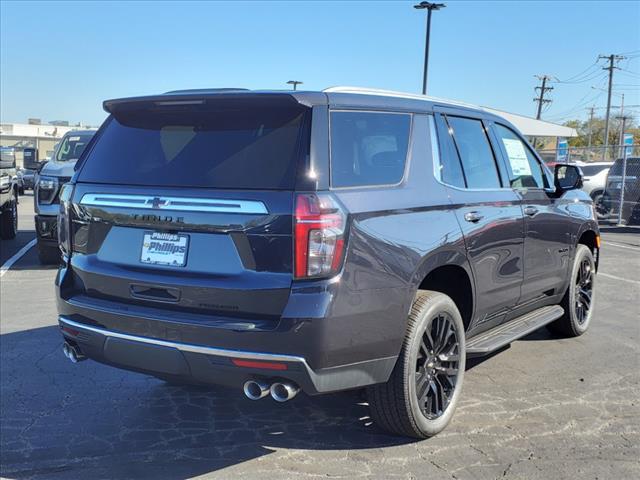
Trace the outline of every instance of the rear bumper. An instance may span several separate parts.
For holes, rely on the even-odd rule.
[[[246,380],[253,378],[286,379],[296,383],[308,394],[313,395],[361,387],[386,381],[395,363],[395,357],[378,359],[314,371],[303,357],[289,355],[226,349],[145,337],[107,330],[77,322],[59,315],[59,324],[63,335],[68,342],[77,346],[84,355],[96,361],[124,369],[197,383],[214,384],[240,388]],[[282,366],[279,370],[234,365],[233,360],[244,360],[273,363]]]
[[[146,306],[107,300],[79,294],[78,277],[72,273],[72,267],[65,263],[60,268],[56,278],[58,314],[62,333],[68,341],[77,345],[84,355],[96,361],[122,368],[154,375],[178,377],[188,382],[218,384],[239,388],[249,378],[287,379],[296,383],[309,395],[357,388],[387,381],[394,367],[404,333],[401,292],[391,290],[384,296],[379,291],[343,292],[337,282],[293,287],[282,316],[274,320],[249,319],[177,312],[161,306]],[[280,370],[234,365],[233,359],[283,363]]]

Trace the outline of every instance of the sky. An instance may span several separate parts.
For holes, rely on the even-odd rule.
[[[253,89],[287,89],[286,80],[303,80],[303,89],[319,90],[336,84],[421,92],[426,11],[412,9],[413,2],[395,1],[167,2],[33,2],[0,0],[0,118],[2,122],[24,122],[31,117],[98,125],[106,117],[101,105],[104,99],[157,93],[177,89],[211,87],[243,87]],[[433,14],[429,71],[429,94],[533,116],[537,107],[533,101],[536,75],[547,74],[566,83],[554,83],[543,119],[558,121],[587,117],[587,107],[596,106],[596,114],[603,113],[607,94],[590,87],[606,87],[607,73],[597,61],[599,55],[626,54],[614,74],[613,105],[618,105],[624,92],[627,111],[640,117],[640,2],[558,1],[445,1],[447,7]]]

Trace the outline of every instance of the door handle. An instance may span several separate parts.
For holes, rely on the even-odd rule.
[[[524,213],[529,216],[533,216],[539,212],[539,211],[536,207],[530,206],[528,206],[524,208]]]
[[[464,214],[464,219],[469,222],[475,223],[479,221],[485,217],[476,211],[471,211],[473,212],[468,212]]]

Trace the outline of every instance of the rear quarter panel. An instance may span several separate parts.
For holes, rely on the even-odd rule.
[[[351,220],[344,269],[339,279],[329,317],[336,324],[327,331],[332,337],[334,362],[336,353],[342,351],[345,359],[353,360],[398,355],[405,332],[407,317],[418,286],[424,277],[437,266],[452,264],[460,265],[469,273],[462,234],[444,186],[435,181],[427,115],[414,115],[407,170],[403,182],[397,186],[373,188],[354,188],[334,189],[333,192],[348,210]]]

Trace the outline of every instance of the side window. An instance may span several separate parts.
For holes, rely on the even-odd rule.
[[[331,183],[333,187],[345,187],[395,184],[401,181],[404,173],[409,143],[411,115],[379,112],[334,111],[330,117],[331,143]]]
[[[515,188],[543,188],[548,186],[546,176],[543,171],[542,167],[528,147],[520,138],[517,134],[510,129],[500,124],[495,124],[497,134],[501,142],[506,156],[508,173],[509,173],[511,186]]]
[[[461,188],[465,188],[466,184],[461,164],[455,149],[449,128],[441,115],[435,115],[435,121],[438,134],[439,158],[440,156],[439,170],[440,180],[448,185],[455,186]]]
[[[447,120],[453,136],[456,149],[461,161],[468,188],[500,188],[501,184],[493,153],[481,120],[459,117],[447,116]]]

